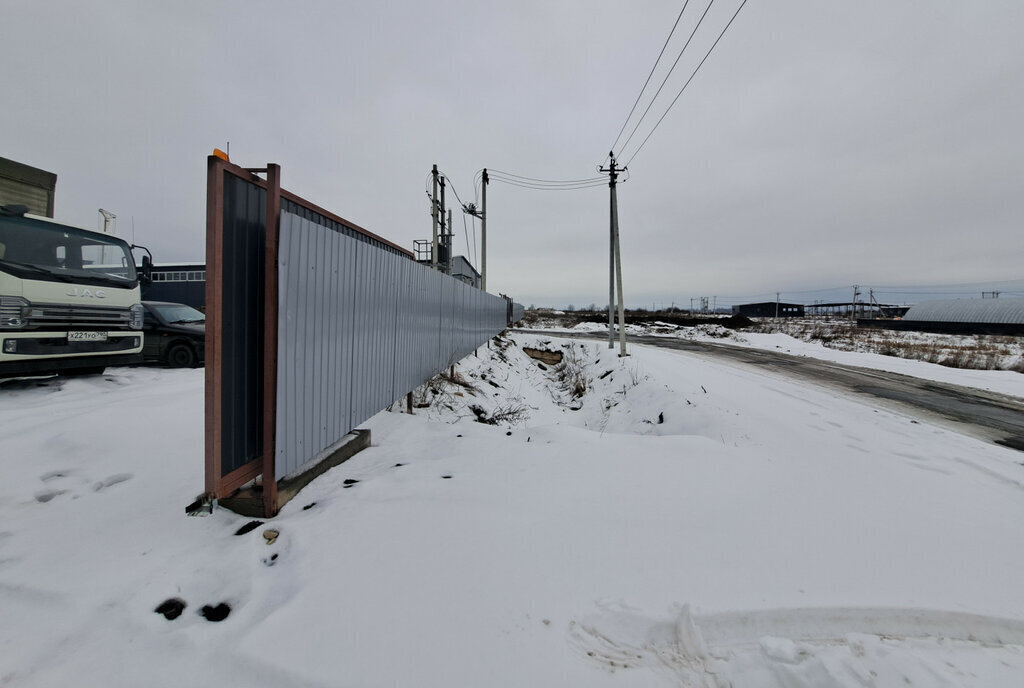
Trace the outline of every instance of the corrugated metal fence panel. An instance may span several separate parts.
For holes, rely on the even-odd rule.
[[[263,305],[264,283],[266,190],[230,174],[224,174],[224,202],[223,319],[221,380],[224,389],[230,391],[223,395],[221,403],[222,427],[221,476],[225,475],[262,455],[263,405],[263,341],[264,319]]]
[[[278,378],[276,461],[279,477],[295,474],[358,425],[434,375],[463,358],[506,327],[507,302],[419,264],[398,253],[289,212],[282,212],[279,249]]]
[[[1010,324],[1024,324],[1024,298],[998,298],[994,299],[946,299],[927,301],[913,305],[902,319],[909,321]]]

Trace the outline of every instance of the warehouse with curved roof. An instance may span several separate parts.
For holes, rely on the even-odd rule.
[[[1024,298],[995,298],[993,299],[949,299],[927,301],[912,305],[902,320],[909,321],[1011,324],[1024,325]]]
[[[858,320],[859,325],[867,327],[897,330],[909,330],[956,334],[1024,335],[1024,298],[993,298],[989,299],[948,299],[925,301],[912,305],[901,320]]]

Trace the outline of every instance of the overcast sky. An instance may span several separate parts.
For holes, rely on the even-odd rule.
[[[204,261],[206,155],[230,141],[231,160],[248,168],[278,162],[284,187],[407,248],[432,232],[425,181],[436,162],[465,202],[474,199],[473,176],[483,167],[549,180],[596,177],[683,5],[682,0],[593,0],[290,2],[12,0],[5,4],[0,155],[57,173],[56,217],[95,229],[100,206],[117,214],[118,234],[150,247],[157,262]],[[626,304],[685,303],[697,296],[718,296],[720,305],[775,296],[797,301],[848,296],[854,283],[880,290],[879,301],[901,300],[924,285],[968,292],[996,286],[1023,293],[1024,145],[1024,2],[921,0],[750,0],[678,101],[629,166],[630,178],[618,187]],[[543,193],[493,182],[489,188],[489,287],[527,304],[605,304],[608,296],[608,188]],[[717,0],[622,158],[627,162],[743,0]],[[651,83],[654,91],[707,5],[707,0],[691,1]],[[467,253],[462,218],[456,216],[456,252]]]

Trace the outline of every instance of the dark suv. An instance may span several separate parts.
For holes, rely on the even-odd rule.
[[[171,367],[196,367],[203,364],[205,349],[205,314],[185,304],[150,301],[144,301],[144,339],[142,355],[146,361],[162,362]]]

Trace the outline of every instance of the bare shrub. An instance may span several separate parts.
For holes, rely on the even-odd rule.
[[[511,426],[524,421],[528,418],[528,406],[521,404],[510,404],[506,406],[499,406],[489,413],[479,405],[473,404],[468,407],[470,411],[475,415],[476,421],[485,424],[494,425],[505,424]]]
[[[451,386],[460,387],[467,390],[473,395],[477,390],[475,386],[467,380],[457,371],[453,372],[451,370],[440,373],[436,379]]]
[[[586,393],[588,386],[584,359],[576,345],[571,344],[566,347],[562,361],[554,370],[561,385],[569,394],[572,399],[579,399]],[[580,349],[584,348],[580,344]]]

